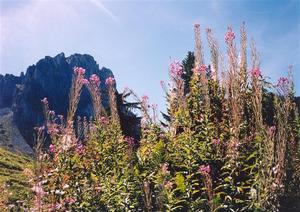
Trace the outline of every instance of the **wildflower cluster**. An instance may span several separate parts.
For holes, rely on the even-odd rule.
[[[300,128],[299,114],[293,102],[291,79],[280,78],[272,93],[267,92],[255,47],[251,45],[251,69],[247,67],[246,52],[246,36],[244,24],[241,28],[240,59],[235,42],[235,34],[230,27],[224,38],[227,45],[227,66],[221,63],[219,49],[211,29],[206,31],[211,55],[211,65],[205,65],[200,34],[200,25],[195,23],[195,54],[191,54],[183,63],[176,61],[170,64],[170,82],[162,85],[166,93],[168,112],[162,115],[165,119],[162,124],[157,121],[157,107],[151,104],[148,96],[139,97],[131,91],[138,103],[141,111],[141,138],[137,139],[123,135],[116,102],[115,80],[110,76],[104,83],[108,85],[110,109],[106,111],[101,103],[100,79],[93,74],[87,83],[83,83],[84,68],[74,68],[73,84],[71,89],[70,110],[68,117],[59,117],[49,110],[50,104],[47,99],[43,99],[44,109],[47,120],[46,126],[38,131],[40,140],[46,131],[51,139],[51,144],[45,152],[41,146],[37,149],[37,165],[35,171],[36,175],[32,181],[32,191],[36,197],[31,201],[32,210],[67,211],[250,211],[275,211],[285,207],[285,199],[300,196],[299,148]],[[78,132],[73,127],[74,113],[82,87],[86,85],[93,99],[94,119],[85,122],[84,129]]]

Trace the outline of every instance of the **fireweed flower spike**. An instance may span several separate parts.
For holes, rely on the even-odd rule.
[[[81,67],[74,67],[74,69],[73,69],[75,74],[80,75],[84,75],[85,73],[85,69]]]
[[[217,146],[218,145],[220,144],[220,139],[214,139],[213,138],[212,143]]]
[[[109,123],[109,119],[107,117],[103,116],[102,116],[99,121],[100,121],[101,124],[106,125]]]
[[[205,175],[210,173],[211,169],[209,165],[205,166],[206,165],[200,165],[198,171],[199,173]]]
[[[205,73],[207,69],[206,65],[202,64],[202,65],[196,67],[191,70],[196,74]]]
[[[195,23],[194,26],[194,28],[200,28],[200,24],[199,23]]]
[[[290,91],[290,87],[291,85],[289,79],[285,77],[280,77],[278,80],[277,84],[276,86],[279,94],[284,96],[288,95]]]
[[[112,86],[115,82],[115,79],[113,77],[109,77],[105,80],[105,84],[108,85]]]
[[[50,145],[48,150],[49,154],[55,154],[56,153],[56,149],[55,145],[51,144]]]
[[[225,42],[229,44],[230,43],[235,39],[235,33],[233,32],[231,27],[228,27],[228,30],[225,35]]]
[[[82,79],[81,83],[82,81],[82,84],[86,85],[90,83],[89,82],[87,79]]]
[[[175,78],[180,78],[183,73],[183,68],[181,62],[175,60],[175,61],[172,62],[169,67],[170,75]]]
[[[142,102],[147,103],[149,101],[149,97],[147,95],[143,95],[145,96],[142,96]]]
[[[251,70],[251,74],[253,78],[257,78],[261,76],[261,70],[259,68],[255,68]]]
[[[100,85],[100,81],[99,77],[95,74],[94,74],[90,76],[89,80],[91,84],[98,86]]]
[[[125,137],[125,141],[131,149],[132,148],[133,148],[135,144],[135,142],[134,138],[130,137],[131,136],[127,136]]]
[[[85,149],[83,145],[82,144],[78,144],[76,148],[76,152],[77,154],[81,154],[84,153]]]

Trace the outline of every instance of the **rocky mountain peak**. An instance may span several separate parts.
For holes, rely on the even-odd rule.
[[[66,58],[64,53],[60,53],[54,57],[47,56],[39,61],[35,64],[28,67],[27,71],[23,77],[8,76],[4,77],[0,77],[0,87],[1,91],[0,96],[2,105],[4,101],[6,104],[0,107],[12,107],[14,115],[14,120],[21,133],[32,147],[32,142],[33,128],[43,124],[44,120],[42,112],[41,99],[47,96],[50,105],[50,109],[56,111],[57,114],[66,115],[69,101],[69,92],[71,85],[73,70],[75,66],[86,68],[85,78],[89,78],[90,75],[95,74],[99,76],[101,83],[101,88],[104,107],[108,107],[108,100],[107,87],[104,82],[107,77],[114,77],[112,72],[110,69],[104,68],[100,69],[98,64],[92,56],[85,54],[74,54]],[[81,97],[76,115],[89,117],[93,115],[92,103],[88,91],[84,87]],[[9,93],[7,90],[14,91]],[[6,100],[9,96],[10,100]]]

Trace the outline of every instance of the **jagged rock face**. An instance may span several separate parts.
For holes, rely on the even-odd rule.
[[[4,76],[0,74],[0,109],[2,108],[11,107],[13,102],[13,97],[15,90],[15,88],[17,84],[21,84],[23,78],[24,78],[23,74],[19,77],[9,74],[4,75]]]
[[[101,83],[101,87],[103,98],[103,105],[108,108],[108,101],[107,88],[104,82],[106,78],[110,76],[113,77],[113,73],[108,69],[104,68],[100,69],[98,65],[92,56],[88,55],[75,54],[67,57],[62,53],[53,58],[48,56],[41,60],[35,65],[29,67],[24,77],[22,85],[17,87],[17,91],[15,94],[15,101],[13,105],[14,119],[21,133],[29,144],[31,147],[33,144],[33,127],[43,125],[44,119],[41,102],[44,97],[48,98],[50,109],[55,111],[58,114],[65,115],[66,117],[69,99],[69,94],[74,66],[79,66],[86,69],[85,77],[88,78],[92,74],[96,74],[100,77]],[[76,115],[90,117],[93,113],[92,105],[88,91],[84,87],[80,100]]]
[[[21,135],[18,128],[17,127],[13,121],[13,112],[8,108],[2,108],[4,109],[0,109],[0,147],[5,147],[3,148],[8,149],[11,151],[18,152],[31,156],[34,154],[32,149],[27,143]]]

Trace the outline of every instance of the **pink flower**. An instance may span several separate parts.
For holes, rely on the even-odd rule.
[[[211,170],[211,169],[209,165],[205,166],[206,165],[200,165],[198,171],[199,173],[205,175],[205,174],[209,174]]]
[[[279,93],[279,94],[284,95],[284,96],[289,94],[290,90],[290,85],[291,87],[289,79],[285,77],[280,77],[278,80],[277,85],[277,89]]]
[[[171,190],[173,186],[173,182],[169,181],[168,181],[164,183],[164,188],[168,190]]]
[[[276,126],[270,126],[272,127],[268,127],[268,134],[271,135],[275,132],[276,128]]]
[[[165,86],[165,82],[162,80],[161,79],[160,84],[163,88]]]
[[[142,102],[148,102],[149,98],[147,95],[143,95],[145,96],[142,96]]]
[[[46,97],[44,97],[41,101],[44,105],[48,105],[48,101]]]
[[[51,211],[56,211],[60,209],[61,209],[62,205],[63,204],[57,203],[53,203],[51,204],[50,204],[48,208],[50,212]]]
[[[261,76],[261,72],[259,68],[254,68],[253,70],[252,68],[251,75],[255,78],[259,78],[257,77]]]
[[[183,69],[182,64],[178,61],[175,60],[175,61],[171,63],[169,67],[170,75],[175,78],[177,78],[181,77],[181,76],[183,73]]]
[[[206,72],[207,68],[205,64],[201,64],[203,65],[197,66],[191,70],[196,74],[200,74],[202,71],[202,73]]]
[[[289,84],[289,79],[285,77],[280,77],[278,80],[277,86],[283,86]]]
[[[77,154],[81,154],[84,153],[85,149],[83,145],[82,144],[78,144],[76,148],[76,152]]]
[[[48,149],[48,152],[51,154],[55,154],[56,153],[56,149],[55,145],[51,144],[50,145]]]
[[[212,31],[211,28],[206,28],[206,32],[209,33]]]
[[[228,27],[228,30],[225,35],[225,42],[229,44],[230,43],[235,39],[235,33],[233,32],[231,27]]]
[[[135,141],[133,137],[127,136],[125,138],[125,142],[127,143],[129,147],[133,148],[135,144]]]
[[[89,79],[92,85],[93,84],[97,86],[99,86],[100,82],[100,81],[99,77],[95,74],[91,75]]]
[[[84,78],[84,79],[81,80],[81,83],[87,85],[85,84],[89,84],[89,81],[88,80]]]
[[[107,125],[109,123],[109,119],[106,117],[104,116],[100,118],[100,123],[104,125]]]
[[[115,80],[114,78],[110,77],[109,77],[105,80],[105,84],[108,85],[112,86],[114,84]]]
[[[217,145],[221,144],[220,143],[220,139],[213,139],[212,142],[212,144]]]
[[[195,23],[194,26],[196,28],[200,28],[200,24],[199,23]]]
[[[43,196],[45,193],[42,187],[41,182],[38,183],[31,188],[31,190],[35,192],[37,194],[35,195]]]
[[[74,67],[74,69],[73,70],[76,75],[81,75],[81,76],[85,74],[85,69],[81,67]]]
[[[63,201],[68,204],[72,204],[76,202],[76,200],[74,198],[70,197],[67,198]]]
[[[51,123],[47,125],[48,132],[47,130],[48,134],[53,135],[58,135],[59,131],[58,124],[54,123]]]

